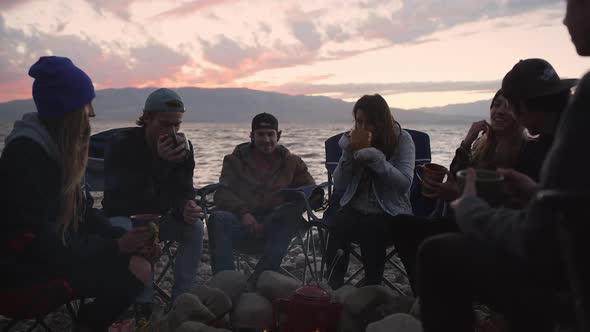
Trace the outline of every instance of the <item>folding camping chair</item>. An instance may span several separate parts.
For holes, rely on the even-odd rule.
[[[4,316],[10,319],[7,325],[3,327],[2,331],[7,332],[16,327],[22,329],[17,323],[30,320],[34,320],[33,325],[29,327],[28,331],[34,330],[37,326],[41,326],[47,331],[53,331],[46,322],[46,317],[64,305],[73,322],[76,322],[77,314],[71,301],[75,301],[79,299],[66,280],[60,279],[54,279],[35,284],[30,286],[0,290],[0,315]],[[34,236],[32,233],[24,232],[9,240],[6,247],[0,248],[16,258],[23,253],[31,242]]]
[[[49,332],[53,331],[46,322],[46,317],[61,307],[65,306],[70,317],[75,323],[77,315],[73,305],[70,301],[76,300],[66,280],[56,279],[25,288],[13,289],[0,291],[0,314],[11,319],[9,323],[4,327],[2,331],[7,332],[16,327],[19,322],[30,320],[34,320],[34,324],[29,327],[27,331],[32,331],[39,325]]]
[[[341,193],[334,192],[332,175],[337,166],[342,153],[341,149],[338,144],[341,137],[344,133],[340,133],[325,140],[325,150],[326,160],[325,164],[328,174],[328,209],[338,206]],[[436,207],[436,200],[429,199],[421,195],[421,190],[422,184],[417,178],[416,173],[421,171],[416,166],[414,177],[410,191],[410,199],[412,204],[413,214],[419,216],[429,216]],[[420,166],[425,164],[431,162],[431,156],[430,139],[427,133],[409,129],[405,129],[411,136],[415,145],[415,165]],[[406,270],[393,258],[398,254],[394,247],[386,256],[386,263],[392,266],[407,277]],[[345,282],[345,284],[350,284],[365,270],[362,266],[350,276]],[[361,254],[357,245],[354,242],[350,254],[361,262]],[[400,292],[404,293],[402,289],[384,276],[383,281],[387,286]],[[324,223],[329,217],[329,210],[324,213]],[[362,285],[365,279],[362,279],[355,284]],[[327,264],[330,262],[325,262],[321,264]],[[329,242],[329,234],[327,240]]]

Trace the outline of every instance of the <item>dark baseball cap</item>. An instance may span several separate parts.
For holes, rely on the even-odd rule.
[[[512,100],[517,99],[527,99],[556,94],[570,89],[576,85],[578,81],[577,79],[561,79],[551,64],[544,59],[534,58],[521,60],[504,76],[502,83],[502,89],[505,97]]]
[[[184,103],[181,97],[177,93],[172,90],[165,88],[160,88],[150,94],[146,100],[143,112],[185,112],[185,108]]]
[[[273,129],[278,131],[278,120],[272,114],[266,113],[260,113],[255,116],[252,120],[252,131],[253,131],[257,129]]]

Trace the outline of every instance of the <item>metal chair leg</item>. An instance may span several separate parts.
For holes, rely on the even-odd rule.
[[[153,282],[152,281],[153,287],[156,292],[166,303],[170,303],[171,299],[171,295],[170,295],[160,287],[157,283]]]

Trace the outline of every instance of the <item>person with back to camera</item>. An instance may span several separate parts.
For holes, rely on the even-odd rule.
[[[329,266],[327,278],[331,288],[336,289],[342,286],[348,265],[351,241],[359,240],[366,274],[365,285],[379,285],[383,276],[387,241],[389,242],[387,229],[394,227],[395,217],[401,214],[411,214],[410,191],[414,173],[415,155],[415,147],[411,137],[392,116],[390,108],[382,96],[376,94],[362,96],[353,107],[354,129],[343,135],[339,142],[342,151],[342,155],[334,172],[334,191],[343,193],[339,203],[341,207],[329,220],[330,234],[326,256]]]
[[[83,176],[87,161],[90,132],[89,118],[96,116],[91,103],[95,96],[94,88],[90,78],[66,57],[49,56],[40,58],[28,71],[34,79],[32,95],[38,112],[25,114],[22,120],[16,121],[13,130],[7,137],[0,161],[0,203],[4,215],[2,221],[3,229],[0,235],[0,245],[8,250],[0,250],[0,287],[14,288],[27,287],[58,279],[65,280],[75,296],[96,299],[80,308],[76,322],[76,331],[104,331],[129,307],[134,298],[149,281],[152,266],[144,257],[154,252],[148,227],[140,227],[126,232],[114,227],[91,206],[83,191]]]

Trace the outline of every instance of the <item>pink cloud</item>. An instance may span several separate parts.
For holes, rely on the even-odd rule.
[[[158,19],[174,17],[191,15],[199,12],[203,10],[208,8],[217,6],[226,3],[230,3],[236,0],[197,0],[185,4],[181,6],[167,11],[159,14],[154,17]]]
[[[71,35],[58,36],[44,33],[36,30],[30,35],[26,35],[21,31],[7,27],[0,15],[0,39],[5,47],[0,52],[0,102],[21,98],[30,98],[31,88],[31,79],[27,74],[29,67],[41,56],[46,55],[46,49],[56,55],[69,57],[74,63],[88,74],[99,88],[120,88],[124,87],[154,85],[172,78],[176,77],[184,65],[192,65],[192,59],[165,46],[154,42],[142,47],[133,48],[129,50],[129,56],[121,56],[103,53],[102,48],[91,39],[84,39]],[[19,45],[24,45],[27,52],[26,57],[17,51]]]

